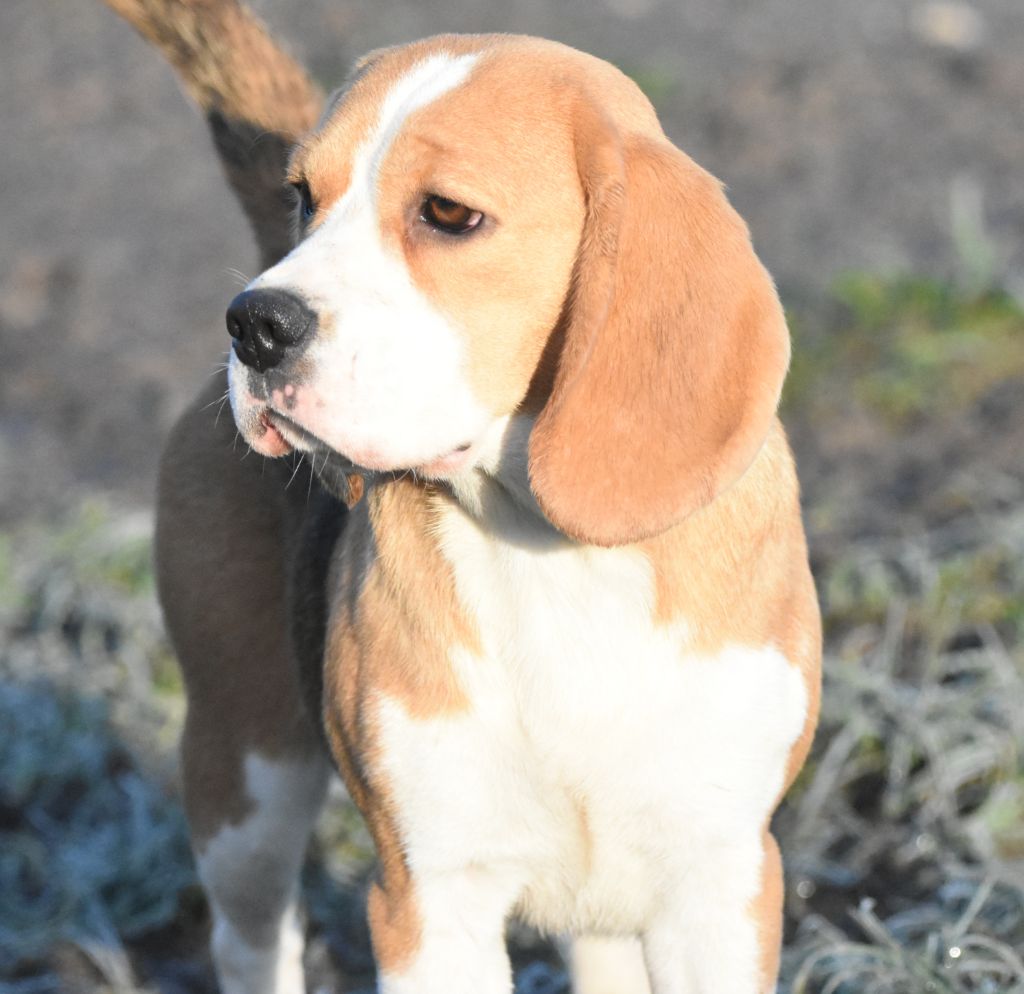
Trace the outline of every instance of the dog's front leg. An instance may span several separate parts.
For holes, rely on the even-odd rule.
[[[775,839],[767,832],[760,839],[753,832],[750,837],[707,847],[699,862],[690,860],[679,868],[676,892],[644,934],[643,941],[653,994],[771,994],[776,988],[782,920],[782,886],[781,863]]]
[[[646,966],[641,945],[635,937],[586,935],[577,937],[563,946],[563,952],[570,962],[573,994],[651,994]]]
[[[515,897],[506,875],[480,866],[413,878],[404,867],[389,869],[385,862],[380,883],[371,891],[369,906],[370,925],[379,974],[380,994],[509,994],[512,989],[511,969],[504,940],[505,923]]]

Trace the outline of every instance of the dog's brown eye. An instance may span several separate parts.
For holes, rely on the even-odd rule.
[[[482,213],[467,206],[446,198],[434,195],[425,197],[421,210],[421,219],[436,229],[452,234],[464,234],[478,227],[484,217]]]
[[[298,198],[300,215],[303,221],[307,221],[311,219],[316,212],[316,207],[313,201],[311,190],[307,182],[303,180],[291,184]]]

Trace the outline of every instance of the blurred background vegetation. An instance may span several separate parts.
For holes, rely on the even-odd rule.
[[[1020,994],[1024,989],[1024,162],[1024,17],[1019,1],[915,2],[908,0],[488,0],[266,0],[256,5],[329,86],[363,50],[446,30],[515,30],[552,36],[615,61],[648,92],[673,139],[726,182],[786,300],[796,350],[782,410],[801,466],[806,517],[827,630],[824,713],[812,760],[777,818],[789,873],[784,990],[799,994]],[[175,742],[184,712],[180,684],[155,608],[149,548],[154,461],[168,424],[223,356],[222,306],[256,262],[248,234],[219,176],[202,123],[177,91],[169,70],[96,0],[6,0],[0,9],[0,529],[0,992],[213,992],[205,945],[206,913],[187,848],[176,790]],[[360,902],[371,851],[358,817],[338,790],[324,819],[306,873],[312,989],[360,990],[373,983]],[[566,981],[553,951],[535,936],[513,929],[520,991],[561,993]]]

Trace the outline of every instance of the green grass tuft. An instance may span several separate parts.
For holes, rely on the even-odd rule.
[[[1024,378],[1024,310],[1009,294],[996,290],[969,295],[949,285],[921,278],[891,278],[859,273],[846,275],[835,285],[831,312],[821,316],[793,315],[794,357],[784,399],[788,410],[808,408],[837,414],[836,405],[854,403],[895,427],[963,411],[1001,383]]]

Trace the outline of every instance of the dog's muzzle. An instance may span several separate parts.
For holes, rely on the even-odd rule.
[[[227,328],[233,340],[233,350],[241,362],[261,373],[278,365],[290,351],[294,351],[310,334],[316,326],[316,315],[300,298],[286,291],[275,289],[246,290],[234,298],[226,313]]]

